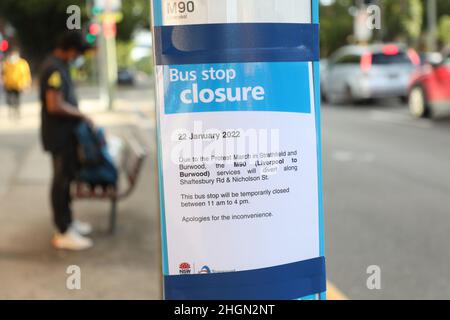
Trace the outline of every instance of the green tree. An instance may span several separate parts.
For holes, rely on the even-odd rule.
[[[450,44],[450,1],[443,0],[445,1],[439,0],[441,1],[437,1],[437,5],[439,24],[439,39],[444,46]]]
[[[383,41],[402,41],[417,46],[421,35],[423,20],[423,5],[422,0],[382,0],[384,22],[383,27]]]
[[[439,23],[439,38],[443,45],[447,45],[450,44],[450,15],[444,15],[446,16],[441,16]]]
[[[25,56],[29,58],[34,65],[38,65],[46,54],[52,49],[56,40],[61,34],[67,30],[66,23],[69,16],[66,12],[69,5],[77,5],[81,8],[82,16],[82,23],[85,27],[89,23],[89,18],[86,11],[86,0],[0,0],[0,18],[6,21],[12,25],[16,31],[16,37],[17,41],[23,49]],[[123,0],[123,19],[118,25],[118,38],[122,41],[129,41],[132,36],[134,30],[139,27],[145,27],[149,26],[150,9],[148,0]]]
[[[417,46],[420,38],[423,22],[423,5],[422,0],[381,0],[378,2],[382,9],[382,30],[375,32],[374,39],[381,39],[384,41],[402,41]],[[356,2],[352,0],[337,0],[326,6],[321,5],[321,32],[320,36],[321,40],[321,50],[322,56],[327,56],[338,48],[344,45],[352,42],[354,18],[350,14],[351,8]]]
[[[320,11],[320,32],[321,54],[322,56],[326,57],[336,50],[340,47],[348,43],[353,32],[353,19],[348,10],[351,4],[351,1],[345,0],[336,0],[333,4],[326,6],[321,6]]]
[[[131,56],[131,52],[134,45],[131,40],[127,42],[123,41],[118,41],[117,44],[117,63],[119,68],[124,68],[129,67],[132,63]]]
[[[124,41],[129,41],[132,36],[134,31],[138,28],[150,28],[150,0],[122,0],[122,11],[124,17],[120,23],[118,23],[117,34],[119,40]]]
[[[38,63],[47,52],[51,49],[59,35],[66,30],[66,21],[68,17],[66,11],[68,6],[75,5],[84,6],[85,0],[0,0],[0,17],[11,24],[16,31],[16,40],[23,50],[25,55],[33,60],[31,61]]]

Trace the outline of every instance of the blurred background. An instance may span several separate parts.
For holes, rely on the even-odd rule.
[[[10,117],[4,92],[0,89],[0,299],[100,298],[157,299],[162,295],[160,290],[158,196],[156,186],[154,89],[149,0],[1,0],[0,5],[0,66],[15,47],[30,66],[33,86],[23,93],[20,117]],[[336,298],[367,299],[450,298],[450,253],[447,249],[450,231],[450,52],[450,1],[444,0],[321,0],[321,73],[324,186],[328,277]],[[82,253],[57,252],[50,247],[53,229],[48,199],[51,160],[41,150],[39,139],[40,111],[37,88],[37,78],[41,64],[50,51],[59,35],[78,23],[88,42],[97,46],[97,55],[87,55],[83,64],[73,66],[71,72],[77,84],[82,109],[107,130],[108,136],[137,144],[147,156],[128,197],[119,203],[116,234],[109,235],[110,202],[90,199],[75,202],[76,215],[94,224],[95,249]],[[82,290],[66,289],[67,269],[71,264],[82,268]],[[371,288],[367,282],[375,265],[381,272],[381,288]],[[124,178],[121,187],[126,190],[131,187]]]

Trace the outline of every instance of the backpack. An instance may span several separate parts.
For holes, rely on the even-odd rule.
[[[86,183],[93,187],[98,186],[116,186],[118,181],[118,171],[109,151],[105,137],[104,130],[101,128],[93,128],[83,121],[76,127],[75,132],[78,144],[78,156],[80,164],[80,169],[77,175],[77,180]]]

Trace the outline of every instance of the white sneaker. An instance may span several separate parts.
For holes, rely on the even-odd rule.
[[[63,249],[77,251],[85,250],[91,248],[93,245],[93,241],[90,239],[78,234],[72,227],[63,234],[57,233],[53,238],[52,243],[55,248],[59,249]]]
[[[80,220],[74,220],[72,223],[71,227],[79,234],[83,236],[86,236],[92,233],[93,229],[91,225],[89,223],[78,221]]]

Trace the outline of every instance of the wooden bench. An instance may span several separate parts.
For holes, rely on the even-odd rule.
[[[142,145],[134,138],[124,139],[124,144],[121,148],[120,156],[117,160],[119,173],[119,180],[117,186],[113,187],[104,188],[100,186],[94,187],[80,181],[76,181],[72,187],[73,200],[106,200],[111,202],[109,225],[109,230],[110,234],[114,234],[116,230],[117,220],[117,205],[119,201],[125,199],[130,196],[135,188],[145,159],[147,154]],[[126,187],[122,185],[126,183]]]

